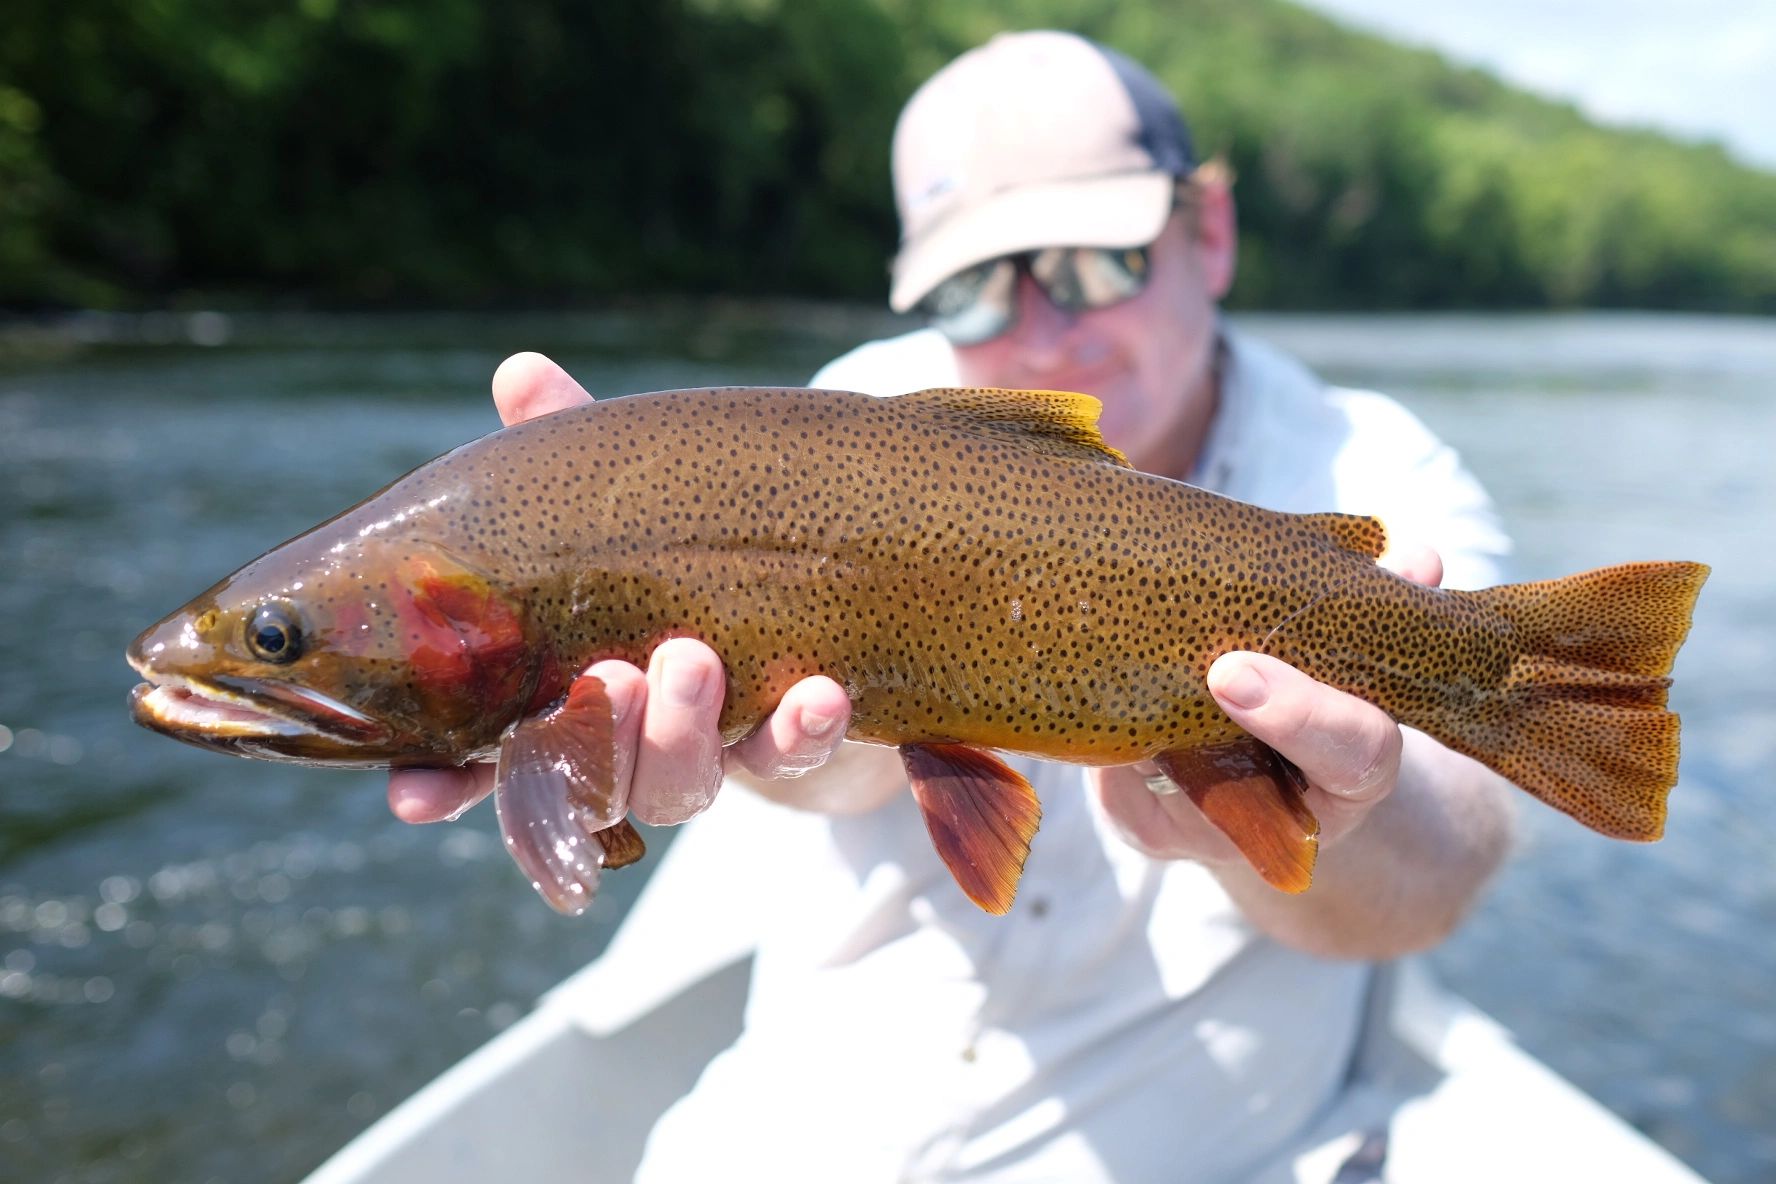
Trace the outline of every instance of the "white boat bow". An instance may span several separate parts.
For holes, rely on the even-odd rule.
[[[693,1085],[704,1065],[738,1036],[754,938],[747,893],[689,894],[674,887],[694,880],[665,874],[677,861],[696,861],[702,873],[731,863],[736,885],[761,870],[692,825],[679,834],[604,955],[547,993],[536,1009],[379,1120],[309,1176],[305,1184],[478,1184],[493,1180],[550,1179],[605,1182],[631,1178],[654,1120]],[[1514,1184],[1619,1181],[1637,1184],[1703,1184],[1700,1176],[1517,1046],[1506,1029],[1460,998],[1440,988],[1421,961],[1379,967],[1347,1094],[1289,1161],[1261,1179],[1349,1184]],[[721,936],[712,943],[672,943],[635,937],[692,930]]]

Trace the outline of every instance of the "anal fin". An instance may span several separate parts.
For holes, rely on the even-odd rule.
[[[1040,805],[1029,782],[994,756],[960,744],[913,744],[899,749],[914,793],[937,851],[966,895],[988,913],[1003,914],[1010,909],[1041,815]]]
[[[1299,770],[1266,745],[1249,737],[1220,745],[1161,753],[1153,758],[1162,771],[1183,790],[1212,823],[1229,838],[1266,882],[1285,892],[1298,893],[1310,886],[1318,847],[1319,824],[1305,799],[1306,782]]]

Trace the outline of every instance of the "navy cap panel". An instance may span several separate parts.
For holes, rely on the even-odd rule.
[[[1192,171],[1196,163],[1191,135],[1175,102],[1146,69],[1116,50],[1094,42],[1093,46],[1104,56],[1127,93],[1135,109],[1141,130],[1141,145],[1154,161],[1156,167],[1180,177]]]

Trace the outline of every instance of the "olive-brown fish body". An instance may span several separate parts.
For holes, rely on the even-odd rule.
[[[1676,772],[1677,719],[1664,709],[1668,673],[1706,569],[1694,564],[1639,564],[1551,582],[1464,593],[1421,588],[1376,566],[1386,535],[1372,518],[1276,513],[1133,470],[1096,435],[1096,401],[1067,393],[940,389],[888,399],[828,391],[739,387],[614,398],[520,424],[458,448],[238,572],[137,640],[131,662],[170,689],[137,709],[139,720],[184,739],[260,756],[331,763],[441,763],[501,750],[503,771],[520,735],[533,811],[558,737],[537,721],[592,661],[613,656],[640,662],[666,638],[696,636],[722,655],[729,679],[720,727],[730,743],[753,731],[792,683],[813,673],[833,676],[853,699],[851,737],[901,746],[930,821],[935,767],[996,802],[985,815],[1016,819],[1003,860],[932,832],[970,894],[997,909],[1011,900],[1004,882],[969,885],[963,864],[1021,862],[1036,809],[998,800],[1015,775],[966,754],[993,748],[1090,765],[1154,758],[1180,777],[1193,750],[1252,757],[1247,739],[1205,692],[1205,670],[1219,654],[1238,649],[1270,653],[1475,756],[1593,828],[1625,837],[1656,837]],[[1311,867],[1312,820],[1284,792],[1259,820],[1247,854],[1273,839],[1291,849],[1273,882],[1298,887]],[[181,685],[215,709],[296,711],[305,725],[287,736],[261,721],[180,717]],[[1192,793],[1220,826],[1239,826],[1244,791],[1218,802]],[[572,746],[593,752],[607,741],[567,729]],[[579,726],[599,713],[588,689]],[[589,761],[609,782],[610,757]],[[548,834],[571,830],[571,810]]]
[[[947,389],[892,398],[796,389],[743,388],[623,398],[521,424],[460,450],[435,466],[447,536],[470,562],[498,572],[532,611],[564,672],[606,655],[641,660],[664,637],[693,635],[712,644],[729,668],[722,727],[729,742],[750,733],[793,681],[818,672],[836,678],[853,696],[852,737],[889,744],[957,743],[1089,764],[1117,764],[1242,736],[1205,691],[1204,673],[1217,655],[1240,648],[1270,653],[1327,683],[1349,690],[1538,790],[1538,755],[1513,738],[1527,678],[1539,668],[1509,594],[1424,589],[1377,566],[1386,535],[1377,521],[1351,515],[1277,513],[1131,469],[1095,435],[1092,402],[1068,394]],[[1651,648],[1634,669],[1590,676],[1608,686],[1581,710],[1544,719],[1545,729],[1583,728],[1624,696],[1649,706],[1670,749],[1624,807],[1602,802],[1614,757],[1584,776],[1584,792],[1544,795],[1607,833],[1646,835],[1676,774],[1675,718],[1663,712],[1664,681],[1705,569],[1686,564],[1624,567],[1570,604],[1606,651],[1628,622]],[[1658,585],[1651,610],[1616,592],[1635,572]],[[1529,605],[1552,585],[1524,585]]]
[[[1278,514],[1116,465],[1108,452],[1087,447],[1037,450],[1014,423],[1000,436],[983,429],[975,411],[824,392],[751,391],[619,402],[514,428],[537,467],[558,455],[572,471],[525,479],[522,458],[506,477],[508,505],[542,497],[549,541],[581,557],[550,579],[538,564],[540,606],[568,670],[598,656],[641,657],[664,636],[695,635],[724,655],[730,680],[723,725],[730,741],[749,732],[795,679],[819,672],[836,678],[853,696],[852,736],[891,744],[951,740],[1082,763],[1115,764],[1239,734],[1206,693],[1202,677],[1215,656],[1236,648],[1271,652],[1317,675],[1386,697],[1397,710],[1433,707],[1443,667],[1480,666],[1495,678],[1509,662],[1509,646],[1472,606],[1397,578],[1372,562],[1383,536],[1366,518]],[[479,557],[500,570],[523,571],[524,560],[502,540]],[[626,412],[622,449],[599,449],[603,417]],[[488,523],[479,507],[453,534],[472,537]]]

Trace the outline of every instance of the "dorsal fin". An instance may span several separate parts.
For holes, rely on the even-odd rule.
[[[1093,396],[1073,392],[1042,390],[1030,391],[993,388],[938,387],[909,393],[899,397],[941,408],[989,435],[1012,440],[1050,455],[1129,466],[1125,455],[1105,443],[1096,425],[1103,405]]]
[[[1303,522],[1327,535],[1339,546],[1349,551],[1372,558],[1379,558],[1387,547],[1387,531],[1381,520],[1375,517],[1327,512],[1301,515]]]

